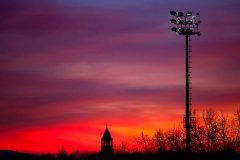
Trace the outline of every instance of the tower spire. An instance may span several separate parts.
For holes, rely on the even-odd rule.
[[[111,156],[113,153],[113,141],[107,125],[106,123],[106,127],[103,135],[101,139],[101,154],[105,156]]]

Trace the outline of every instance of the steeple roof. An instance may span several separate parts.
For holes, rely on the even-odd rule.
[[[112,138],[107,126],[106,127],[105,131],[102,137],[102,140],[112,140]]]

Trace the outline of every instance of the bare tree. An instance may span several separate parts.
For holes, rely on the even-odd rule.
[[[191,144],[192,149],[196,152],[207,152],[228,151],[239,151],[240,133],[240,110],[237,110],[234,115],[234,116],[229,117],[223,114],[224,113],[219,114],[215,112],[211,109],[208,109],[202,113],[202,115],[200,118],[198,117],[196,128],[192,129],[191,131],[191,135],[192,139]]]
[[[232,142],[232,150],[233,148],[236,152],[240,152],[240,108],[239,108],[235,111],[234,116],[232,120],[231,135],[232,139],[233,137]]]
[[[68,156],[67,152],[64,146],[63,145],[57,154],[57,159],[62,160],[66,159]]]
[[[202,112],[201,116],[197,116],[196,127],[191,129],[191,151],[199,153],[208,152],[210,153],[222,151],[227,152],[236,152],[240,153],[240,109],[238,109],[233,113],[235,115],[227,116],[222,113],[218,113],[211,109],[209,109]],[[177,129],[173,129],[165,131],[161,130],[157,130],[154,134],[152,138],[142,132],[140,136],[137,140],[138,147],[140,147],[140,152],[153,152],[153,151],[157,152],[172,151],[183,151],[185,148],[185,131],[181,126]]]
[[[232,147],[234,127],[233,119],[228,120],[230,119],[229,118],[222,114],[221,115],[219,120],[220,130],[220,134],[219,134],[221,149],[223,151],[228,151],[232,150]]]
[[[207,109],[209,110],[204,111],[202,116],[203,120],[203,123],[205,131],[205,146],[207,151],[210,152],[214,152],[219,150],[219,143],[218,145],[219,139],[219,133],[220,129],[217,114],[211,109]]]
[[[236,152],[240,152],[240,108],[238,108],[235,112],[234,116],[235,122],[236,131],[236,135],[233,143],[235,148],[236,148]]]
[[[179,131],[181,130],[174,129],[173,130],[169,130],[165,132],[166,140],[166,149],[172,151],[183,151],[184,149],[184,139],[183,132]]]
[[[116,147],[117,148],[113,150],[115,150],[117,154],[125,154],[129,152],[129,147],[127,143],[128,142],[123,141]]]
[[[157,130],[159,131],[156,131],[153,137],[153,141],[154,149],[155,151],[160,152],[166,151],[166,140],[164,132],[161,130]]]
[[[153,144],[151,139],[148,134],[144,134],[143,131],[140,136],[139,138],[138,136],[137,142],[138,146],[139,146],[141,151],[145,153],[152,152],[153,150]]]
[[[206,148],[204,143],[205,135],[205,129],[201,122],[201,118],[197,113],[196,123],[196,127],[191,129],[191,148],[192,152],[206,152]]]

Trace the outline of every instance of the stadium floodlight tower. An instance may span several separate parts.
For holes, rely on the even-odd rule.
[[[191,139],[190,134],[190,129],[196,127],[196,120],[195,113],[192,115],[191,109],[191,105],[190,76],[190,62],[191,64],[190,57],[190,36],[195,35],[196,35],[200,36],[200,32],[198,30],[198,26],[201,22],[196,19],[198,18],[200,14],[199,13],[193,14],[195,13],[189,12],[184,13],[182,12],[170,11],[170,15],[175,17],[175,19],[171,19],[171,23],[175,24],[175,25],[171,30],[179,35],[182,35],[186,37],[186,104],[184,122],[184,126],[186,129],[186,152],[187,156],[189,156],[191,151],[190,148],[190,143]]]

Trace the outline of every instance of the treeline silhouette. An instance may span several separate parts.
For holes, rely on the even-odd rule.
[[[196,127],[191,129],[191,151],[195,153],[210,153],[223,152],[240,153],[240,109],[236,110],[230,117],[222,113],[218,113],[211,109],[203,111],[201,115],[197,115]],[[185,130],[182,126],[184,124],[180,124],[178,128],[165,131],[161,130],[156,131],[152,137],[146,134],[142,133],[137,139],[138,149],[141,152],[163,152],[167,151],[180,152],[185,150]]]
[[[55,155],[48,154],[42,155],[12,154],[0,154],[0,159],[13,160],[62,160],[142,160],[140,159],[149,160],[177,160],[186,159],[185,150],[185,130],[183,127],[183,123],[179,123],[179,127],[168,130],[158,130],[151,136],[143,132],[134,139],[135,144],[131,145],[126,142],[123,142],[118,145],[114,146],[114,155],[103,155],[100,153],[89,153],[77,151],[69,154],[64,147]],[[240,160],[240,109],[237,109],[233,114],[229,115],[217,112],[211,109],[209,109],[197,114],[197,118],[196,127],[191,129],[191,159],[198,160]]]

